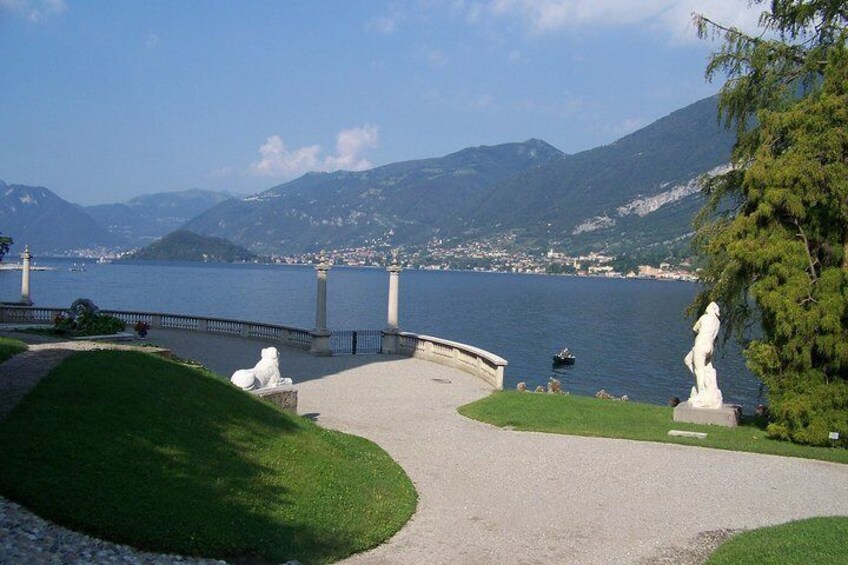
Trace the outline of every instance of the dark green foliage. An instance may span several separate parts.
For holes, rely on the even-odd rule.
[[[0,263],[8,252],[11,245],[14,243],[12,238],[7,236],[0,236]]]
[[[726,44],[708,66],[708,76],[723,70],[731,76],[722,90],[720,107],[727,123],[737,126],[738,141],[733,153],[736,170],[708,183],[709,203],[700,216],[696,244],[707,260],[702,276],[705,287],[693,309],[699,312],[710,299],[721,303],[724,327],[742,337],[753,322],[762,326],[762,337],[750,343],[746,352],[750,369],[768,386],[773,421],[768,430],[772,436],[815,445],[830,445],[829,432],[840,432],[840,445],[848,447],[848,54],[846,47],[848,9],[844,2],[775,0],[762,22],[781,36],[775,40],[755,39],[700,18],[701,33],[714,29],[725,32]],[[717,215],[720,204],[731,205]]]
[[[185,230],[179,230],[170,234],[133,254],[131,259],[148,260],[179,261],[214,262],[241,262],[254,260],[258,257],[251,252],[222,238],[201,235]]]
[[[578,270],[571,264],[556,263],[554,262],[549,265],[546,269],[546,274],[575,274]]]
[[[148,550],[233,559],[237,562],[280,563],[294,558],[304,563],[327,563],[376,545],[391,536],[408,520],[416,505],[416,493],[406,474],[379,447],[364,439],[327,430],[251,397],[216,376],[142,353],[105,351],[73,355],[39,384],[0,426],[0,492],[52,521],[107,539]]]
[[[80,298],[73,303],[68,311],[54,318],[54,329],[57,334],[68,334],[76,337],[89,336],[110,335],[122,332],[127,325],[121,320],[113,316],[101,313],[91,300]]]
[[[124,331],[126,324],[121,320],[113,316],[102,314],[95,315],[97,316],[85,315],[76,318],[72,320],[66,317],[59,319],[55,325],[55,329],[62,333],[66,333],[71,335],[80,337],[84,336],[111,335]]]

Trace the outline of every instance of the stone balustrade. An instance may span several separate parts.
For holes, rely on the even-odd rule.
[[[161,328],[176,329],[245,338],[261,339],[304,350],[311,350],[313,333],[306,329],[270,324],[218,318],[213,318],[176,314],[112,310],[100,310],[106,314],[116,316],[131,326],[140,321],[148,323],[151,329]],[[504,372],[508,363],[505,359],[484,350],[465,344],[435,337],[405,332],[397,332],[398,346],[395,353],[455,368],[476,376],[496,390],[503,389]],[[63,308],[10,305],[1,305],[0,310],[0,323],[27,324],[52,324],[55,317],[67,310]]]
[[[140,321],[145,322],[153,329],[161,328],[187,330],[213,334],[247,338],[261,339],[280,343],[285,346],[306,350],[310,348],[312,338],[310,332],[304,329],[279,325],[218,318],[213,318],[176,314],[112,310],[103,309],[102,313],[115,316],[131,326]],[[0,309],[0,322],[5,323],[36,324],[52,324],[55,317],[67,310],[63,308],[41,307],[33,307],[2,305]]]
[[[458,369],[478,377],[496,390],[503,390],[504,373],[508,362],[504,359],[487,351],[465,344],[435,337],[405,332],[399,332],[398,337],[398,349],[397,354],[413,357]]]

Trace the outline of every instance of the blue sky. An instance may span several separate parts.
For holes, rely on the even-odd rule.
[[[749,8],[747,0],[575,0],[245,1],[0,0],[0,179],[10,183],[47,186],[66,199],[82,204],[124,201],[141,193],[202,188],[245,194],[263,190],[312,170],[362,169],[402,160],[439,156],[467,147],[541,138],[569,154],[608,143],[692,102],[715,93],[720,85],[705,82],[702,70],[714,45],[696,38],[689,17],[696,10],[719,21],[753,30],[759,8]]]

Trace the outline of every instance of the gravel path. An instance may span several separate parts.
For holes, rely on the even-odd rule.
[[[817,515],[848,515],[848,466],[821,462],[662,444],[508,431],[463,418],[455,408],[489,393],[479,380],[463,373],[418,360],[384,356],[319,359],[291,349],[282,349],[282,374],[293,377],[299,389],[299,412],[328,427],[367,437],[382,446],[408,472],[420,494],[418,512],[396,536],[380,547],[344,561],[348,564],[494,563],[698,563],[734,530],[754,528]],[[199,360],[223,376],[253,365],[265,343],[171,331],[151,331],[151,341],[172,348],[178,355]]]

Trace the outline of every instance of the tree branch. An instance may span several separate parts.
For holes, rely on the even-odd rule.
[[[818,262],[813,257],[810,251],[809,241],[803,229],[797,219],[793,219],[793,222],[799,231],[798,235],[803,241],[809,264],[809,270],[812,281],[814,284],[818,279],[817,273],[815,267],[815,262]]]

